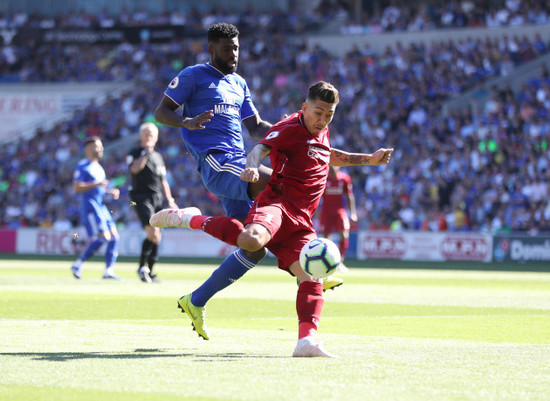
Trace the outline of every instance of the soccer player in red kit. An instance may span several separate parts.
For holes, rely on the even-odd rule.
[[[165,227],[181,227],[201,230],[227,243],[252,252],[266,246],[277,258],[279,267],[297,278],[299,282],[296,303],[299,324],[298,343],[293,353],[294,357],[329,357],[334,356],[322,348],[315,337],[324,302],[322,280],[311,277],[302,270],[299,263],[299,254],[304,244],[317,237],[312,225],[312,217],[325,190],[329,165],[378,165],[388,163],[393,149],[379,149],[374,154],[349,153],[331,148],[328,127],[334,115],[339,99],[338,91],[329,83],[321,81],[309,87],[307,99],[302,105],[302,109],[274,125],[262,141],[254,147],[247,157],[245,170],[240,174],[244,181],[255,182],[259,179],[258,167],[263,159],[269,155],[273,171],[266,189],[258,195],[244,223],[230,217],[217,217],[203,216],[197,208],[166,209],[153,215],[150,222],[152,226]],[[205,322],[205,307],[197,305],[194,295],[198,290],[179,298],[178,305],[191,318],[194,329],[205,339],[209,339]],[[238,255],[245,261],[247,256],[243,254]]]
[[[351,179],[349,175],[340,170],[340,166],[330,166],[325,192],[322,198],[319,221],[320,225],[319,231],[326,239],[333,233],[338,233],[339,237],[339,248],[342,258],[342,262],[339,267],[341,272],[346,273],[347,269],[343,263],[349,244],[350,220],[355,223],[357,222],[356,206]],[[345,206],[344,199],[345,199],[350,212],[349,218]]]

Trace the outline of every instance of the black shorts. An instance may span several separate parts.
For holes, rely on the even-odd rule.
[[[149,220],[153,214],[163,209],[162,195],[154,193],[150,193],[148,194],[130,194],[131,201],[135,203],[133,206],[141,223],[143,227],[149,225]]]

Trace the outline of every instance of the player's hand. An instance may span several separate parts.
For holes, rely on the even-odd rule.
[[[202,129],[206,129],[203,125],[203,124],[211,121],[211,119],[214,115],[213,111],[212,110],[208,110],[192,118],[188,118],[183,125],[186,128],[190,130]]]
[[[170,198],[172,199],[168,200],[168,204],[171,209],[179,209],[179,208],[174,199],[175,198]]]
[[[377,165],[388,164],[392,153],[394,149],[392,148],[386,149],[388,148],[380,148],[374,153],[372,155],[370,164],[373,165]]]
[[[100,181],[97,183],[97,187],[101,187],[101,186],[105,188],[109,185],[109,180],[102,180],[104,181]]]
[[[114,200],[118,200],[120,195],[120,190],[117,188],[113,188],[109,190],[111,191],[110,192],[113,197]]]
[[[350,213],[350,218],[351,222],[356,223],[358,222],[358,218],[356,213]]]
[[[240,176],[241,179],[248,182],[254,183],[258,181],[259,179],[259,173],[258,168],[245,168],[242,172]]]

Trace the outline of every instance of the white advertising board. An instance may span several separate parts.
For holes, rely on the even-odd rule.
[[[88,242],[86,233],[82,231],[57,231],[50,229],[24,228],[18,230],[16,244],[16,253],[21,254],[75,255],[80,254]],[[179,229],[164,229],[162,233],[163,237],[159,251],[159,256],[180,257],[224,257],[234,251],[235,247],[230,246],[200,231]],[[141,230],[120,230],[119,256],[139,256],[145,233]],[[98,254],[104,250],[100,249]]]
[[[377,231],[364,231],[359,233],[358,240],[357,255],[358,259],[393,259],[427,261],[480,261],[487,262],[491,261],[492,247],[492,237],[485,234],[464,232],[444,232],[440,233],[424,232],[399,232]]]

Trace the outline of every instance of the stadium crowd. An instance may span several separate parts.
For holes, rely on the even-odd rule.
[[[317,47],[309,50],[304,44],[290,41],[281,33],[256,32],[241,36],[241,58],[238,72],[248,79],[255,103],[264,119],[273,122],[298,109],[309,84],[321,78],[334,83],[341,93],[338,115],[331,128],[333,146],[352,151],[389,146],[396,148],[391,166],[346,169],[353,179],[360,229],[472,230],[489,232],[510,231],[538,232],[550,230],[550,125],[547,120],[550,108],[550,76],[544,68],[538,77],[515,93],[508,88],[492,88],[482,109],[442,113],[444,101],[495,77],[510,74],[516,66],[548,52],[548,42],[539,37],[533,39],[503,36],[497,39],[473,39],[426,44],[414,43],[407,47],[397,44],[379,54],[367,48],[355,48],[343,57],[336,57]],[[78,220],[78,205],[72,190],[72,173],[85,136],[100,135],[106,145],[135,133],[142,122],[153,120],[152,113],[167,85],[182,67],[209,59],[204,41],[191,38],[165,44],[71,45],[52,44],[36,49],[20,45],[16,50],[18,68],[6,67],[5,56],[0,63],[0,77],[16,74],[18,81],[41,82],[70,81],[135,80],[133,88],[118,98],[110,97],[102,104],[92,103],[49,130],[39,130],[34,138],[0,146],[0,227],[75,225]],[[178,130],[162,127],[157,149],[164,155],[175,198],[180,206],[193,205],[212,215],[224,214],[216,198],[205,190],[196,171],[194,162],[184,149]],[[128,169],[125,162],[125,149],[108,152],[102,163],[113,184],[121,189],[121,200],[109,205],[118,224],[139,226],[128,199]],[[503,5],[511,8],[516,1],[507,1]],[[398,8],[406,15],[407,6]]]
[[[239,26],[242,33],[249,33],[259,29],[272,32],[282,32],[296,34],[321,30],[327,24],[334,23],[341,27],[341,33],[354,34],[406,31],[415,31],[450,28],[518,26],[528,24],[547,24],[550,20],[550,6],[546,0],[489,0],[481,1],[461,0],[443,0],[419,1],[399,0],[375,1],[364,4],[361,15],[356,14],[351,1],[345,0],[321,0],[308,12],[292,9],[286,12],[277,9],[259,11],[250,1],[244,11],[229,11],[216,6],[205,10],[204,5],[183,3],[180,9],[172,10],[164,9],[155,12],[141,8],[129,9],[124,6],[120,12],[111,12],[105,8],[98,14],[81,9],[76,11],[70,10],[55,15],[40,13],[37,9],[31,13],[11,8],[0,12],[0,28],[104,28],[151,25],[159,25],[186,26],[190,33],[201,33],[216,21],[223,20]]]
[[[546,24],[550,21],[549,6],[548,2],[538,0],[472,1],[468,0],[464,1],[453,0],[449,1],[426,1],[416,2],[401,0],[393,0],[386,2],[386,6],[380,8],[374,7],[370,12],[366,12],[358,19],[351,18],[349,7],[345,1],[329,1],[322,1],[321,14],[326,21],[330,18],[340,19],[342,24],[340,30],[344,34],[358,34],[388,32],[412,32],[436,29],[478,27],[496,27],[517,26],[529,24]]]

